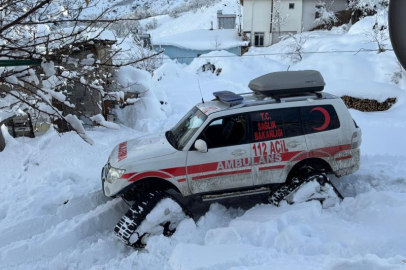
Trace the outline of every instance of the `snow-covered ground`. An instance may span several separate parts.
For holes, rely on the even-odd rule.
[[[168,103],[164,117],[152,118],[136,130],[121,126],[120,130],[95,128],[87,133],[95,142],[93,146],[87,144],[73,132],[59,136],[53,129],[36,139],[22,138],[14,139],[6,134],[7,146],[0,156],[0,269],[245,269],[370,269],[381,270],[406,268],[406,146],[403,139],[406,131],[405,73],[397,84],[392,80],[397,68],[397,61],[391,50],[378,55],[374,52],[357,53],[308,54],[300,63],[292,64],[278,56],[251,56],[257,54],[280,52],[289,40],[272,47],[249,50],[251,55],[239,58],[224,52],[215,52],[195,60],[188,66],[168,61],[154,73],[152,84],[157,93],[165,91]],[[120,199],[108,200],[101,192],[100,172],[114,146],[123,141],[170,128],[195,104],[200,102],[199,80],[205,101],[212,98],[211,92],[228,89],[237,92],[248,92],[247,83],[255,77],[274,71],[286,70],[290,64],[290,70],[305,69],[319,69],[327,81],[326,91],[339,95],[350,93],[357,96],[383,99],[396,96],[399,102],[387,112],[367,113],[351,110],[351,114],[363,130],[362,157],[361,169],[353,175],[339,179],[333,179],[346,198],[343,202],[325,210],[318,202],[312,202],[276,207],[266,204],[263,197],[200,204],[191,203],[197,218],[184,220],[172,238],[151,237],[145,250],[138,251],[125,247],[113,234],[112,229],[128,207]],[[308,51],[355,50],[362,48],[375,48],[375,44],[367,43],[361,32],[372,23],[368,18],[353,26],[349,33],[320,31],[306,46]],[[198,70],[207,61],[222,69],[219,76]]]

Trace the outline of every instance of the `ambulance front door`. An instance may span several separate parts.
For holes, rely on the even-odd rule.
[[[251,159],[251,155],[247,122],[247,117],[245,113],[230,116],[226,116],[212,120],[201,133],[198,138],[206,142],[208,150],[206,153],[199,152],[194,147],[188,152],[187,159],[187,176],[191,190],[193,194],[225,190],[230,190],[242,187],[249,187],[253,185]]]

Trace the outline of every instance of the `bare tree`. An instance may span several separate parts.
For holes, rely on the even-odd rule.
[[[281,30],[283,26],[284,26],[289,15],[290,14],[283,14],[283,7],[281,1],[282,0],[276,0],[274,3],[273,7],[272,18],[272,29],[273,31],[277,31],[279,38],[281,38]]]
[[[215,48],[215,50],[218,50],[220,48],[222,41],[221,43],[221,38],[217,35],[213,37],[211,41],[211,43]]]
[[[375,18],[375,23],[373,26],[372,31],[370,30],[366,30],[364,34],[368,40],[369,42],[373,42],[377,44],[378,49],[378,53],[386,52],[388,43],[387,45],[389,39],[389,35],[387,21],[386,19],[382,20],[379,20],[379,17],[376,13]]]
[[[286,59],[286,58],[293,62],[300,62],[303,58],[303,54],[305,47],[306,42],[312,38],[314,37],[309,34],[305,32],[300,34],[296,34],[288,33],[290,34],[284,36],[282,40],[286,40],[287,44],[283,51],[282,58]]]
[[[113,126],[106,123],[101,115],[87,115],[82,111],[78,109],[79,105],[70,101],[67,92],[70,87],[82,87],[91,95],[96,91],[102,96],[108,95],[105,90],[114,82],[112,75],[120,66],[139,63],[160,54],[160,52],[139,58],[126,60],[114,60],[124,52],[118,44],[113,47],[111,40],[115,40],[114,34],[106,36],[107,30],[111,25],[122,21],[109,13],[109,9],[102,10],[90,19],[89,14],[98,5],[98,1],[78,0],[0,0],[0,66],[0,97],[7,105],[0,108],[0,113],[5,110],[15,110],[26,108],[54,121],[58,120],[66,123],[70,129],[76,131],[85,141],[92,143],[91,139],[87,136],[81,119],[86,118],[100,125]],[[96,45],[101,44],[109,49],[104,53],[93,51],[87,55],[83,54],[83,48]],[[72,113],[66,114],[61,110],[61,106],[68,107]]]
[[[139,35],[133,35],[134,46],[131,49],[129,55],[131,59],[147,59],[134,65],[140,69],[145,70],[151,73],[161,66],[163,62],[163,55],[156,56],[156,52],[148,42],[140,38]]]

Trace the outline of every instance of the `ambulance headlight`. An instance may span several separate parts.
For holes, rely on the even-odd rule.
[[[125,172],[125,170],[123,169],[118,169],[111,167],[110,166],[106,179],[107,182],[112,183],[116,180],[120,178]]]

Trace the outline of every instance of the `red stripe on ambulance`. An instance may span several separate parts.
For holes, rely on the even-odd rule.
[[[119,144],[118,155],[118,161],[121,161],[127,158],[127,142],[124,142]]]

